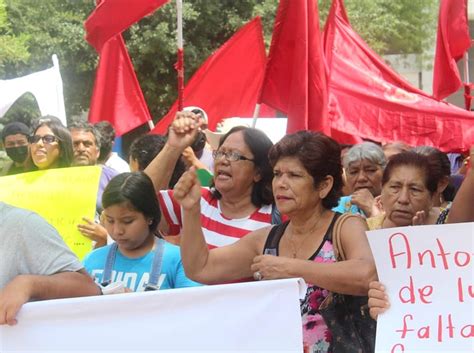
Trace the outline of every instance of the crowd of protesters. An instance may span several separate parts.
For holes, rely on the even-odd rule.
[[[128,163],[112,151],[115,134],[110,123],[74,123],[66,129],[58,119],[49,116],[33,121],[31,128],[19,122],[7,123],[1,135],[5,150],[11,161],[2,168],[2,175],[7,175],[74,166],[100,165],[102,170],[98,189],[95,219],[84,218],[84,222],[77,225],[80,232],[94,241],[94,248],[81,265],[54,229],[34,213],[0,203],[1,238],[0,257],[9,261],[0,272],[0,324],[14,324],[16,315],[22,304],[30,300],[186,287],[246,280],[260,280],[300,277],[308,283],[307,293],[301,304],[305,350],[312,352],[331,352],[331,335],[318,307],[331,292],[368,297],[370,312],[374,319],[390,305],[382,284],[377,281],[377,273],[365,231],[371,229],[474,221],[474,173],[473,169],[474,147],[463,156],[460,168],[454,167],[445,153],[429,146],[409,146],[400,141],[381,145],[369,141],[345,148],[323,133],[304,131],[287,135],[274,145],[264,133],[256,129],[238,126],[223,134],[215,151],[206,142],[204,112],[193,109],[178,113],[166,136],[148,135],[139,137],[130,147]],[[332,239],[337,225],[342,249],[346,255],[345,261],[337,261]],[[210,186],[202,186],[199,169],[207,169],[213,176]],[[36,281],[51,289],[39,293],[31,290]],[[58,280],[68,285],[58,286]]]

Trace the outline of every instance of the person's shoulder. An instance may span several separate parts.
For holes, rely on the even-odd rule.
[[[338,205],[331,209],[335,212],[343,213],[351,211],[352,206],[353,206],[351,202],[351,197],[350,195],[348,196],[341,196],[338,202]]]
[[[109,245],[101,247],[93,250],[86,255],[83,261],[84,263],[92,261],[106,257],[112,245]]]
[[[106,161],[105,166],[109,167],[115,170],[119,173],[128,172],[130,172],[130,168],[128,163],[115,152],[112,152],[112,153],[108,160]]]
[[[5,161],[0,169],[0,176],[4,176],[9,175],[10,172],[13,166],[13,161]]]
[[[179,246],[173,244],[165,240],[164,241],[164,254],[165,252],[167,256],[172,256],[178,258],[180,258],[180,250]]]
[[[18,207],[2,202],[0,202],[0,212],[2,216],[5,220],[5,222],[11,221],[12,222],[20,221],[25,224],[33,223],[36,224],[49,224],[44,218],[35,212],[30,210]]]
[[[341,217],[340,222],[344,222],[341,225],[341,231],[344,232],[350,232],[358,228],[365,230],[369,229],[368,228],[367,224],[366,219],[361,216],[360,214],[344,213],[338,217]]]
[[[381,229],[384,221],[385,219],[385,214],[383,213],[379,214],[379,215],[367,218],[367,221],[366,219],[369,229],[370,230],[374,230]]]
[[[117,175],[121,173],[110,167],[105,165],[101,165],[102,173],[101,172],[102,176],[103,177],[109,180],[116,176]]]

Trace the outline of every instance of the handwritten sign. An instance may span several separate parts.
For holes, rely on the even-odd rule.
[[[82,217],[94,218],[99,179],[101,171],[99,165],[89,167],[80,167],[53,169],[8,176],[0,177],[0,200],[11,205],[31,210],[39,214],[56,228],[72,251],[81,259],[91,250],[91,241],[79,233],[76,226],[82,222]]]
[[[368,239],[374,255],[380,281],[385,285],[391,305],[390,309],[378,318],[376,352],[400,353],[405,352],[444,352],[461,353],[474,352],[474,223],[462,223],[460,224],[392,228],[368,232]]]

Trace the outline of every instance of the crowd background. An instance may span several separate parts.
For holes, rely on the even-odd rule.
[[[472,205],[473,191],[472,150],[448,154],[429,146],[410,146],[401,141],[377,143],[369,140],[351,145],[342,145],[320,132],[301,131],[286,135],[274,145],[262,131],[240,125],[223,132],[217,146],[212,147],[207,140],[207,113],[197,107],[180,110],[164,135],[145,135],[137,128],[129,152],[121,156],[114,151],[115,129],[109,122],[88,123],[85,118],[89,90],[69,91],[66,101],[69,116],[75,116],[66,127],[55,116],[39,116],[28,100],[20,100],[5,119],[6,124],[2,131],[2,143],[9,160],[2,166],[2,175],[8,175],[76,166],[100,166],[101,173],[95,204],[95,219],[85,218],[77,227],[81,234],[93,241],[93,248],[81,267],[61,242],[51,250],[50,257],[68,258],[68,267],[36,270],[34,260],[25,271],[21,255],[11,261],[0,292],[0,323],[14,324],[16,312],[28,300],[175,288],[241,281],[302,277],[309,284],[301,308],[305,352],[332,352],[337,341],[319,307],[332,294],[362,297],[375,296],[372,313],[374,318],[386,305],[383,289],[378,282],[373,258],[365,234],[365,230],[405,226],[473,221]],[[225,29],[206,36],[199,32],[200,15],[210,16],[205,10],[220,10],[215,2],[199,8],[191,1],[186,9],[187,25],[195,28],[195,46],[186,48],[193,64],[202,55],[197,44],[225,36],[248,16],[274,9],[269,1],[249,1],[236,5],[245,15],[224,11],[228,26],[215,26]],[[151,66],[148,55],[158,56],[149,49],[171,43],[150,35],[145,46],[140,41],[150,33],[165,31],[166,21],[157,22],[154,16],[126,33],[131,51],[136,50],[139,75],[154,77],[161,76],[160,65],[173,66],[165,60]],[[376,36],[371,46],[382,51],[423,50],[423,39],[414,48],[412,35],[426,35],[432,2],[420,2],[428,17],[402,17],[417,24],[420,31],[399,30],[402,39],[386,45]],[[142,79],[155,116],[162,116],[170,104],[171,90],[167,80],[149,85]],[[16,27],[15,12],[28,2],[0,1],[0,11],[6,14],[0,24],[9,30]],[[22,213],[0,202],[0,209],[13,228]],[[13,231],[16,238],[46,227],[42,219],[34,219],[22,233]],[[57,274],[75,275],[68,290],[60,289]],[[10,37],[21,56],[23,32],[19,31]],[[387,13],[408,12],[418,5],[407,2]],[[60,13],[68,15],[74,4],[65,2]],[[80,69],[87,79],[88,62],[86,57]],[[378,0],[373,6],[389,7],[389,2]],[[74,60],[65,54],[66,72]],[[159,16],[167,16],[173,9],[166,6]],[[89,83],[86,78],[74,88],[79,90]],[[44,9],[55,7],[48,0],[40,6]],[[209,23],[204,23],[203,32],[215,28]],[[324,120],[312,111],[312,120]],[[6,256],[13,250],[1,247]],[[18,251],[29,252],[28,244]],[[0,236],[6,237],[5,229],[0,229]],[[26,63],[30,54],[23,53]],[[341,239],[336,250],[335,239]],[[58,239],[53,229],[50,236]],[[90,284],[93,277],[98,287]]]

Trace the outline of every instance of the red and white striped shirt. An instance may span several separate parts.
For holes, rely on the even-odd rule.
[[[216,198],[213,198],[210,189],[202,187],[201,192],[202,196],[200,201],[201,211],[201,222],[203,233],[209,248],[219,247],[231,244],[252,231],[271,225],[272,221],[272,217],[271,213],[272,209],[272,205],[266,205],[257,210],[247,217],[238,219],[230,219],[225,217],[221,212],[219,202]],[[178,234],[182,226],[181,210],[180,206],[174,199],[172,190],[161,190],[158,196],[162,212],[170,228],[170,234]]]

